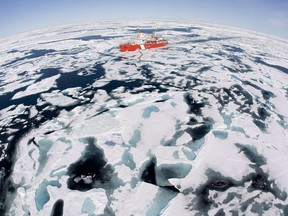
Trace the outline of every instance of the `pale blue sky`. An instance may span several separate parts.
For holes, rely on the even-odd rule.
[[[199,21],[211,23],[216,23],[249,29],[282,37],[288,39],[288,0],[174,0],[147,0],[143,1],[133,0],[0,0],[0,37],[3,37],[26,31],[58,25],[91,21],[104,20],[133,19],[157,19],[182,20]]]

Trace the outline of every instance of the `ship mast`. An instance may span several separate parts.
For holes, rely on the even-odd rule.
[[[156,34],[157,28],[155,28],[155,29],[151,36],[152,38],[156,38]]]

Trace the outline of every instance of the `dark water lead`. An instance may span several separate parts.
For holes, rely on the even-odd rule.
[[[222,176],[222,174],[211,169],[207,169],[206,172],[207,178],[208,176],[208,181],[197,189],[196,190],[195,192],[198,199],[196,204],[193,208],[198,210],[204,214],[204,215],[208,215],[208,212],[211,208],[211,206],[216,204],[214,200],[209,198],[209,191],[212,190],[220,192],[223,192],[230,188],[235,186],[236,185],[236,181],[228,177],[226,177]]]
[[[123,91],[132,90],[135,88],[140,87],[142,86],[144,81],[140,79],[136,79],[134,80],[129,80],[125,81],[119,80],[112,80],[104,86],[97,89],[102,89],[106,91],[108,93],[106,94],[111,94],[111,92],[119,87],[123,87],[126,89]]]
[[[192,128],[192,127],[187,128],[185,131],[186,132],[190,135],[193,141],[196,141],[203,138],[205,135],[211,131],[213,127],[214,121],[212,118],[208,117],[203,119],[203,123],[199,123],[199,126],[195,127]]]
[[[196,43],[205,43],[211,41],[217,41],[228,40],[236,38],[234,37],[209,37],[206,39],[198,39],[189,41],[185,41],[185,43],[192,42],[193,44]]]
[[[257,111],[259,116],[261,119],[262,120],[264,120],[271,115],[269,113],[264,107],[258,107]]]
[[[141,65],[139,69],[137,70],[140,71],[141,75],[148,79],[152,79],[154,76],[150,67],[152,67],[148,64],[144,64],[146,65]]]
[[[243,152],[246,157],[247,158],[253,163],[259,167],[266,164],[267,162],[266,158],[258,153],[258,152],[255,146],[249,145],[245,145],[237,143],[234,145],[239,148],[240,152]]]
[[[192,113],[196,115],[201,115],[202,113],[201,109],[207,104],[204,102],[200,102],[196,101],[190,93],[186,92],[184,95],[184,100],[189,107],[188,113],[190,114]]]
[[[33,49],[29,51],[26,54],[26,56],[18,58],[7,63],[2,65],[3,67],[8,66],[15,63],[19,61],[35,58],[43,56],[47,54],[53,53],[57,51],[53,49],[49,49],[35,50]]]
[[[243,53],[244,51],[242,48],[229,45],[223,45],[224,49],[230,52],[238,52]]]
[[[229,90],[234,92],[237,96],[244,96],[245,98],[244,102],[244,106],[247,105],[252,105],[253,103],[253,99],[252,95],[241,86],[237,84],[235,84],[231,86]],[[238,101],[238,99],[235,100]]]
[[[103,151],[100,147],[96,146],[96,139],[91,137],[92,138],[85,138],[84,141],[87,145],[81,157],[74,163],[69,166],[67,173],[69,177],[67,181],[67,185],[69,189],[74,190],[83,191],[87,191],[93,188],[103,188],[110,191],[118,187],[122,184],[121,180],[115,175],[113,165],[108,164]]]
[[[81,37],[73,38],[70,39],[74,40],[80,40],[84,41],[97,40],[108,40],[116,38],[122,37],[124,36],[110,36],[94,35],[90,35]]]
[[[68,88],[76,87],[80,87],[84,88],[92,84],[97,80],[104,76],[105,76],[105,70],[101,64],[96,63],[91,70],[91,74],[85,75],[78,75],[81,73],[85,73],[85,69],[76,70],[76,71],[68,73],[60,73],[59,68],[51,68],[43,69],[40,71],[44,74],[36,80],[35,79],[35,83],[52,76],[58,74],[60,74],[60,76],[56,81],[57,86],[60,91],[64,90]],[[12,100],[13,96],[19,92],[27,90],[27,86],[21,88],[17,89],[12,92],[9,92],[3,95],[0,95],[0,109],[5,108],[11,105],[16,105],[23,104],[29,106],[37,104],[37,101],[40,97],[41,93],[39,93]]]
[[[189,33],[192,32],[190,31],[194,29],[198,30],[202,30],[201,29],[200,27],[194,27],[180,28],[182,27],[174,28],[148,28],[142,27],[144,28],[140,28],[140,32],[141,32],[145,34],[151,34],[163,31],[173,31],[180,32]],[[137,28],[139,27],[135,26],[129,26],[129,27],[134,29],[130,30],[131,31],[136,33],[138,31]]]
[[[251,86],[256,89],[261,91],[261,93],[263,97],[265,100],[269,100],[272,97],[276,97],[274,93],[270,91],[266,90],[255,84],[247,80],[242,80],[236,77],[233,78],[237,78],[235,79],[240,80],[243,84]]]
[[[213,190],[214,191],[223,192],[232,187],[243,187],[249,183],[251,184],[247,187],[247,192],[251,193],[256,190],[260,192],[254,196],[242,202],[238,209],[244,213],[251,204],[253,210],[250,211],[260,214],[264,211],[270,208],[273,205],[262,203],[260,207],[256,199],[262,193],[271,193],[275,198],[283,201],[287,199],[287,194],[285,191],[281,191],[277,186],[274,180],[270,180],[269,175],[265,173],[260,167],[266,163],[266,159],[262,156],[258,154],[255,147],[245,145],[237,144],[235,145],[242,150],[245,155],[254,165],[250,167],[255,168],[255,172],[251,173],[246,176],[244,176],[242,180],[238,181],[231,178],[222,176],[222,174],[211,169],[207,169],[206,174],[208,178],[207,182],[203,184],[203,185],[196,189],[197,200],[197,204],[193,206],[193,209],[199,210],[203,215],[207,215],[209,210],[213,207],[217,207],[218,205],[213,198],[209,198],[209,191]],[[229,192],[226,198],[222,203],[227,204],[235,198],[241,199],[241,195],[234,192]],[[216,194],[214,198],[215,198],[219,195]]]
[[[61,73],[60,69],[58,68],[44,68],[46,69],[41,69],[39,72],[39,73],[41,76],[37,79],[36,79],[34,83],[38,82],[42,80],[56,75]]]
[[[184,178],[190,171],[192,167],[190,164],[181,163],[175,164],[162,164],[159,166],[155,166],[157,165],[157,161],[155,156],[152,156],[149,161],[142,165],[142,174],[140,171],[140,179],[145,182],[158,186],[162,188],[165,188],[176,192],[179,193],[179,192],[178,188],[177,188],[168,181],[168,179],[173,178]]]
[[[275,69],[276,69],[285,73],[288,74],[288,68],[283,67],[283,66],[271,64],[267,63],[260,58],[258,57],[256,57],[255,60],[256,63],[259,63]]]
[[[155,156],[151,158],[146,165],[143,166],[145,166],[143,171],[141,175],[141,180],[148,183],[155,185],[157,185],[156,182],[155,165],[156,167],[156,158]]]
[[[54,203],[50,216],[63,216],[63,212],[64,202],[62,199],[59,199]]]
[[[89,70],[89,74],[87,74],[87,70],[85,69],[81,69],[68,73],[61,73],[61,75],[56,81],[59,90],[64,90],[68,88],[76,87],[80,87],[84,88],[92,84],[97,80],[104,76],[105,76],[105,70],[102,65],[102,64],[95,63],[91,70]],[[85,75],[82,74],[84,73]]]

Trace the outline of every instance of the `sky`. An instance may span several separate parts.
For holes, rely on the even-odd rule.
[[[288,39],[288,0],[144,0],[53,0],[0,0],[0,38],[27,31],[66,24],[91,22],[92,21],[112,20],[155,19],[180,20],[219,24],[248,29],[273,35]]]

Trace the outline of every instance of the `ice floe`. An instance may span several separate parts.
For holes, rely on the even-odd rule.
[[[0,166],[0,188],[2,192],[0,214],[13,215],[215,215],[286,215],[288,206],[287,194],[288,160],[288,111],[287,41],[258,33],[222,26],[200,23],[165,21],[110,21],[58,27],[26,33],[0,40]],[[118,47],[119,43],[133,35],[139,24],[145,33],[152,32],[157,25],[157,33],[169,40],[169,45],[160,49],[121,53]]]

